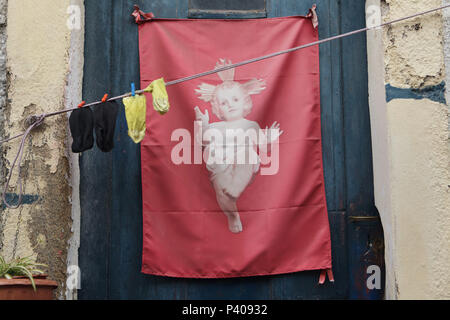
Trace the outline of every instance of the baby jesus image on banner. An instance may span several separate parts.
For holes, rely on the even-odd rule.
[[[200,143],[205,146],[206,164],[215,193],[218,204],[227,217],[229,230],[235,234],[243,230],[237,206],[238,199],[259,171],[260,165],[260,159],[256,151],[258,145],[261,145],[260,152],[267,152],[266,144],[276,142],[281,132],[277,129],[281,126],[274,121],[269,133],[267,128],[262,132],[258,123],[244,118],[251,112],[252,106],[251,95],[258,94],[266,88],[263,80],[253,79],[243,84],[234,81],[234,68],[217,73],[223,82],[217,86],[204,83],[195,91],[200,94],[200,99],[211,103],[213,113],[221,120],[210,124],[208,110],[203,114],[198,107],[195,107],[196,119],[200,123],[202,135]],[[224,59],[216,64],[216,69],[224,66]],[[211,136],[220,137],[222,141],[211,141]],[[208,133],[216,130],[216,135]],[[270,140],[266,139],[270,133]],[[258,144],[258,137],[261,138]]]
[[[168,113],[161,115],[153,110],[151,95],[147,95],[146,134],[141,143],[143,230],[142,272],[154,275],[191,278],[220,278],[269,275],[309,270],[331,269],[331,248],[322,160],[320,99],[319,48],[313,45],[307,49],[211,74],[167,87],[171,107]],[[141,88],[146,88],[154,79],[163,78],[167,82],[274,52],[316,41],[319,35],[309,19],[304,17],[225,20],[216,19],[155,19],[139,24]]]

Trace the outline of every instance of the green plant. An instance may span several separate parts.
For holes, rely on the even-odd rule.
[[[17,276],[27,276],[30,280],[34,290],[36,291],[36,288],[33,276],[36,275],[43,274],[43,270],[37,269],[40,267],[48,267],[44,264],[37,263],[30,258],[31,257],[19,258],[15,259],[7,263],[4,258],[0,256],[0,278],[12,279],[12,277]]]

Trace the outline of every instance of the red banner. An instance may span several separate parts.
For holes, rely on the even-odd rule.
[[[143,208],[143,253],[142,272],[155,275],[196,278],[217,278],[277,274],[331,268],[331,246],[323,174],[320,112],[319,47],[313,47],[167,87],[171,108],[167,114],[161,116],[153,110],[150,94],[147,98],[147,133],[141,145]],[[287,17],[249,20],[203,20],[153,19],[139,25],[141,88],[145,88],[153,80],[164,76],[166,82],[318,40],[318,34],[310,19],[303,17]]]

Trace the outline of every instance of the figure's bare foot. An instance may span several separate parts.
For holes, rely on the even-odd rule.
[[[233,233],[237,233],[242,232],[243,229],[239,214],[237,213],[235,214],[229,214],[227,215],[229,227],[229,230]]]

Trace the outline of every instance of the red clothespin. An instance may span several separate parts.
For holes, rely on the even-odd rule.
[[[87,102],[83,101],[78,105],[78,108],[82,108],[86,103]]]
[[[106,102],[108,98],[108,94],[105,94],[102,99],[101,101],[104,103],[105,102]]]

